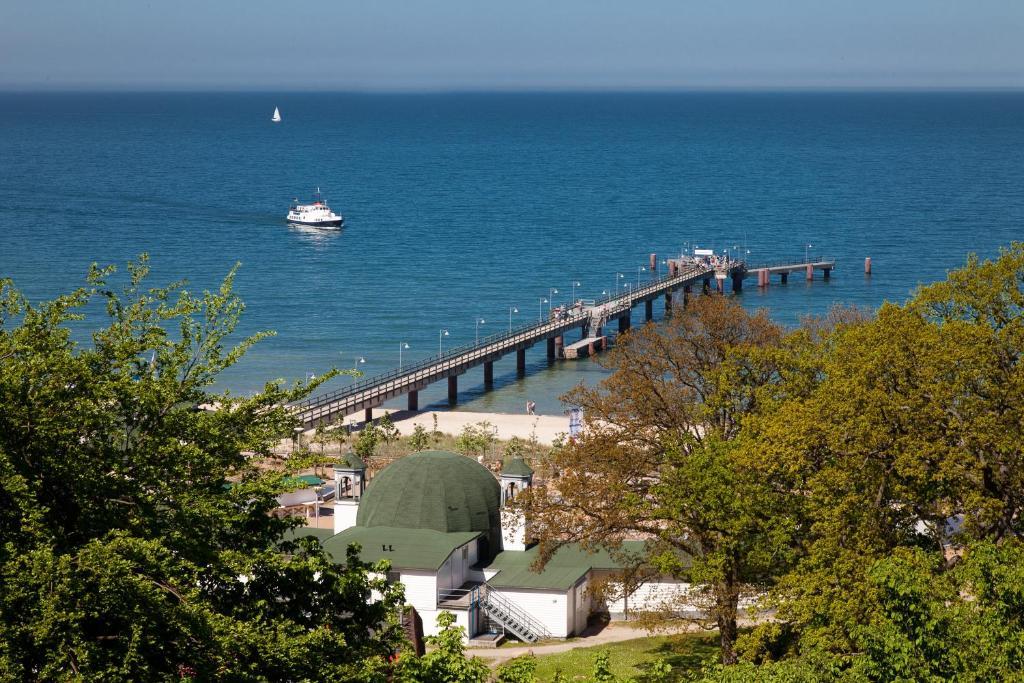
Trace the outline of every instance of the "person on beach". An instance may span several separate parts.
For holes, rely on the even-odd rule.
[[[535,411],[536,403],[531,400],[527,402],[527,413],[530,415],[536,415]]]

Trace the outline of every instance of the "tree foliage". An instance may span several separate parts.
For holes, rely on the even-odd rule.
[[[1007,608],[1016,598],[1000,578],[1020,574],[1024,495],[1024,291],[1024,245],[1017,243],[990,262],[973,258],[945,281],[920,288],[905,305],[885,304],[874,319],[839,325],[821,336],[803,332],[805,344],[791,358],[786,379],[768,387],[762,399],[770,407],[748,426],[763,454],[764,475],[800,493],[793,520],[804,530],[800,561],[777,585],[773,596],[778,622],[758,628],[741,646],[752,662],[794,658],[826,680],[978,680],[1022,676],[1020,613]]]
[[[619,548],[622,540],[638,536],[651,539],[643,556],[620,558],[629,565],[646,567],[646,573],[667,575],[696,584],[686,602],[699,602],[709,617],[700,623],[720,629],[722,661],[733,662],[739,602],[744,593],[773,579],[789,558],[791,523],[787,510],[789,496],[749,467],[750,455],[743,441],[743,418],[758,409],[758,389],[776,377],[775,352],[784,334],[761,313],[750,314],[728,298],[700,297],[685,311],[673,316],[663,326],[647,325],[626,335],[604,361],[613,373],[596,388],[579,387],[570,394],[567,402],[583,407],[589,419],[580,438],[552,452],[549,463],[560,474],[550,488],[534,487],[516,500],[527,513],[532,532],[541,540],[541,556],[546,559],[564,542],[580,542],[586,549]],[[657,617],[670,618],[683,606],[670,601],[658,610]]]
[[[269,515],[285,485],[282,475],[259,471],[245,454],[269,455],[271,447],[295,425],[286,404],[306,395],[318,382],[286,388],[276,381],[248,398],[209,393],[218,373],[235,363],[263,334],[226,347],[244,306],[232,292],[233,271],[217,291],[192,296],[181,284],[146,289],[147,262],[144,258],[128,266],[128,282],[118,290],[111,283],[112,269],[92,269],[86,286],[49,302],[31,305],[8,280],[0,283],[0,678],[11,680],[171,680],[188,676],[206,680],[289,680],[323,678],[358,681],[385,680],[387,658],[402,640],[394,615],[401,593],[372,577],[353,552],[341,566],[331,563],[314,540],[286,537],[298,522]],[[68,328],[99,309],[107,317],[86,346],[75,343]]]
[[[428,637],[427,642],[431,649],[420,659],[409,653],[405,653],[398,659],[395,679],[401,683],[486,683],[490,678],[490,671],[485,662],[479,658],[466,656],[464,642],[465,630],[455,623],[455,617],[451,612],[441,611],[437,618],[437,623],[441,630],[438,635]]]

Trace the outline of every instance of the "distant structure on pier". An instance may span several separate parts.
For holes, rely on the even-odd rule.
[[[772,276],[779,276],[781,284],[786,284],[793,273],[803,273],[807,280],[814,280],[816,270],[821,272],[824,280],[829,280],[836,263],[834,259],[808,257],[769,264],[751,265],[708,250],[695,249],[693,253],[664,260],[668,272],[658,276],[657,254],[650,254],[651,281],[593,302],[576,301],[552,308],[550,319],[527,324],[392,371],[356,382],[342,389],[301,402],[294,406],[301,421],[307,427],[334,422],[363,410],[367,422],[372,419],[372,410],[390,400],[406,395],[410,412],[419,409],[419,391],[438,381],[448,380],[448,402],[454,405],[458,398],[458,377],[482,364],[484,388],[492,387],[494,361],[515,352],[518,375],[525,375],[527,350],[543,341],[546,345],[548,360],[592,355],[607,346],[606,327],[614,321],[620,334],[630,329],[633,307],[643,303],[645,321],[653,321],[655,300],[663,299],[666,313],[672,310],[674,296],[681,291],[684,307],[696,285],[702,293],[725,292],[728,280],[734,293],[741,293],[744,279],[756,277],[760,287],[769,287]],[[579,329],[580,340],[565,346],[566,334]]]

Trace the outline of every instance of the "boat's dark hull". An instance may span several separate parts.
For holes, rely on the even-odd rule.
[[[295,220],[289,220],[289,224],[312,227],[335,228],[343,226],[344,218],[340,218],[336,220],[308,222]]]

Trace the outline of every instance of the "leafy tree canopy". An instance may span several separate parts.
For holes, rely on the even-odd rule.
[[[187,676],[205,680],[385,680],[387,658],[402,640],[394,615],[401,594],[370,574],[353,552],[341,567],[326,559],[315,540],[292,538],[291,531],[300,521],[271,517],[276,495],[287,488],[282,475],[258,471],[249,457],[269,454],[271,447],[295,425],[286,404],[306,395],[318,382],[286,388],[274,381],[247,398],[209,392],[218,374],[239,360],[265,333],[226,347],[244,307],[232,290],[233,270],[218,290],[193,296],[182,283],[146,288],[147,259],[129,264],[127,283],[116,289],[113,268],[91,270],[85,287],[42,304],[30,304],[8,280],[0,281],[0,678],[11,680],[176,680]],[[106,321],[84,346],[74,341],[68,327],[96,308],[105,311]],[[383,599],[369,602],[373,590]]]

